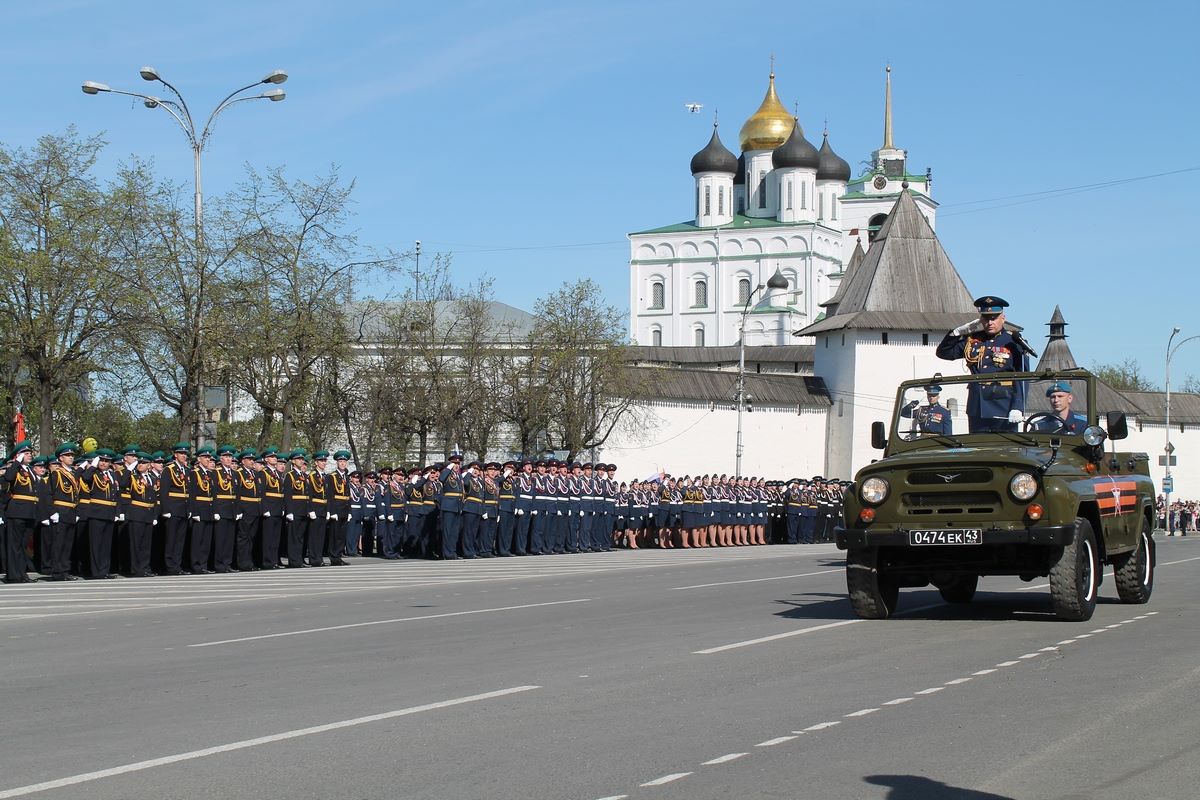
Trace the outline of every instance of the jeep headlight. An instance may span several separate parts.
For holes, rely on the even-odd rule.
[[[1024,471],[1013,476],[1009,484],[1009,489],[1013,497],[1020,501],[1027,501],[1034,497],[1038,490],[1038,480],[1031,474]]]
[[[888,483],[885,479],[878,477],[871,477],[864,481],[860,490],[860,496],[865,503],[872,505],[877,505],[883,502],[887,496],[890,488]]]

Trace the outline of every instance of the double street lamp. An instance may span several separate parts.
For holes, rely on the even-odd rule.
[[[1165,402],[1166,406],[1165,417],[1165,442],[1164,453],[1165,472],[1163,489],[1166,520],[1167,534],[1173,534],[1170,501],[1170,496],[1173,489],[1171,477],[1171,460],[1174,449],[1170,441],[1171,426],[1170,419],[1171,402],[1170,381],[1170,364],[1175,354],[1181,346],[1193,340],[1200,339],[1200,335],[1188,337],[1172,346],[1175,336],[1182,330],[1175,326],[1168,340],[1165,363]]]
[[[289,78],[284,70],[274,70],[263,78],[229,93],[210,113],[202,128],[198,128],[189,108],[180,92],[151,66],[144,66],[139,72],[144,81],[161,83],[176,99],[171,99],[113,88],[105,84],[87,80],[80,87],[85,94],[92,95],[107,93],[129,96],[141,99],[145,107],[151,109],[160,108],[169,113],[183,131],[193,152],[194,168],[194,245],[197,264],[202,264],[205,258],[204,248],[202,202],[201,156],[212,132],[215,121],[224,110],[240,102],[261,99],[277,102],[284,100],[287,94],[279,86]],[[204,388],[202,379],[196,389],[194,401],[197,428],[194,436],[197,445],[203,444],[205,438],[204,425]],[[203,327],[197,330],[196,348],[203,358]],[[244,93],[263,85],[275,86],[258,94],[249,95]],[[202,378],[204,369],[199,369],[198,373]],[[199,318],[202,327],[202,313]]]

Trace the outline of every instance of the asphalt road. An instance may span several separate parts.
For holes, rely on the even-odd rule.
[[[1148,606],[1120,605],[1109,577],[1097,613],[1088,624],[1055,621],[1043,583],[985,578],[975,604],[950,607],[933,591],[904,591],[898,618],[881,622],[857,621],[845,600],[842,559],[832,546],[600,554],[448,563],[359,561],[351,568],[0,587],[0,797],[107,798],[566,798],[789,798],[921,800],[1195,798],[1199,783],[1200,699],[1200,539],[1159,539],[1157,587]]]

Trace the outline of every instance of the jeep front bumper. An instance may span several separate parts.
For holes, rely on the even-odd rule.
[[[1061,525],[1037,526],[1014,530],[998,529],[984,529],[982,545],[1022,544],[1067,546],[1074,538],[1074,524]],[[867,547],[914,547],[909,541],[909,529],[903,528],[884,530],[839,527],[835,527],[835,539],[837,547],[842,550]],[[977,546],[952,545],[958,547]]]

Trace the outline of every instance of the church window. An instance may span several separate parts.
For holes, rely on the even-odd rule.
[[[749,278],[742,278],[738,280],[738,305],[743,307],[750,301],[751,285]]]
[[[838,220],[838,204],[836,194],[831,193],[830,199],[831,211],[831,219]]]
[[[718,188],[718,215],[724,215],[725,195],[723,185]]]
[[[708,303],[707,290],[707,280],[696,280],[694,287],[694,307],[702,308],[707,307]]]
[[[786,207],[789,211],[793,208],[794,196],[794,181],[788,179],[787,184],[787,192]]]
[[[929,333],[922,333],[922,346],[928,346],[929,342]]]
[[[881,336],[883,345],[887,345],[889,342],[889,337],[888,332],[882,332]]]
[[[655,328],[651,330],[651,345],[657,347],[662,347],[662,330],[659,328]]]
[[[887,218],[887,215],[881,213],[871,217],[868,222],[868,242],[874,242],[879,232]]]
[[[766,186],[766,171],[759,171],[758,192],[758,207],[761,209],[765,209],[767,205]]]
[[[824,194],[819,194],[817,200],[818,198],[818,219],[824,219]]]
[[[705,338],[703,326],[697,326],[694,331],[694,346],[701,347],[705,346]]]
[[[651,287],[651,300],[650,309],[663,309],[665,306],[665,287],[663,282],[659,281],[655,281]]]
[[[801,183],[801,202],[800,207],[803,209],[807,209],[807,183],[803,181]]]
[[[711,215],[711,187],[706,186],[704,189],[704,215]]]

